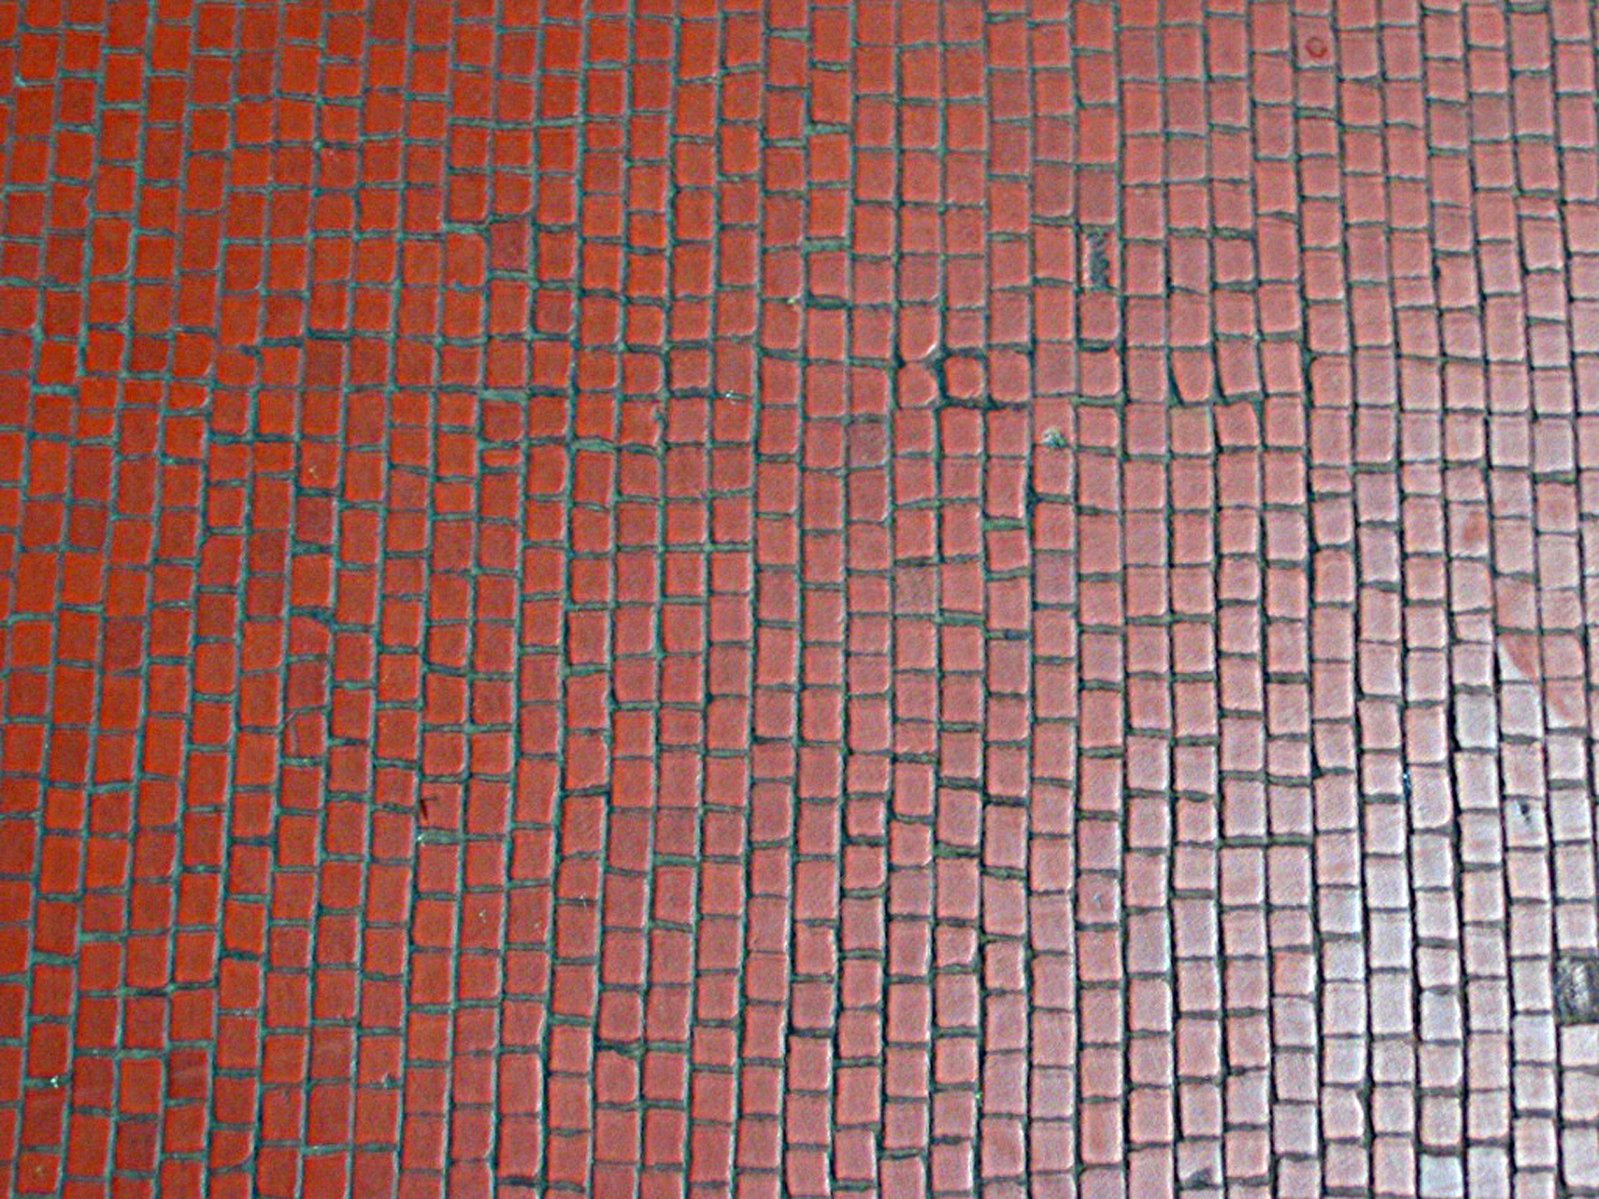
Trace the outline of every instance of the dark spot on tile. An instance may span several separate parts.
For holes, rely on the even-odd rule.
[[[1107,233],[1103,230],[1092,230],[1087,234],[1089,286],[1095,290],[1110,290],[1112,286],[1111,275],[1111,265]]]
[[[1554,998],[1557,1017],[1563,1024],[1599,1024],[1599,955],[1568,955],[1556,959],[1554,977]]]

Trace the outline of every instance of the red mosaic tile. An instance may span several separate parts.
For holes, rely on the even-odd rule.
[[[1599,553],[1599,169],[1594,12],[1588,3],[1008,0],[266,4],[216,0],[0,0],[0,1193],[71,1196],[877,1196],[1524,1199],[1599,1194],[1599,902],[1594,837],[1593,554]]]

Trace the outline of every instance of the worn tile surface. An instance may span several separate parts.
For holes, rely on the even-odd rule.
[[[1599,153],[1594,6],[1587,0],[734,0],[0,1],[0,1193],[122,1199],[947,1196],[993,1199],[1544,1199],[1599,1194],[1599,980],[1592,741],[1599,569]]]

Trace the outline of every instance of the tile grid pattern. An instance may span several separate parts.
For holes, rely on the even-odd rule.
[[[0,338],[0,1190],[63,1195],[441,1195],[1544,1196],[1599,1194],[1599,1033],[1584,1018],[1585,960],[1598,952],[1590,707],[1599,223],[1593,10],[1584,3],[925,2],[262,4],[31,0],[0,5]]]

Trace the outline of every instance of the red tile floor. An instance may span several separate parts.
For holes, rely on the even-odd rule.
[[[1599,1194],[1599,948],[1592,740],[1599,714],[1599,127],[1592,0],[454,0],[0,0],[0,1194],[228,1199],[878,1196],[1540,1199]]]

